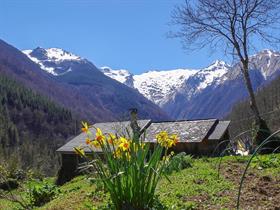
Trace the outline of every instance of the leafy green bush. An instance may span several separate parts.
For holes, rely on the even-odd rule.
[[[33,186],[30,187],[28,194],[28,196],[30,203],[31,206],[41,206],[50,201],[58,194],[60,193],[60,191],[56,185],[50,183],[44,182],[41,184],[37,184]]]
[[[170,158],[169,163],[165,171],[165,173],[170,174],[175,171],[177,172],[186,168],[192,167],[193,160],[192,156],[188,155],[187,156],[185,152],[182,152]]]

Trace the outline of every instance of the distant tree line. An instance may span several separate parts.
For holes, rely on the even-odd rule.
[[[261,117],[266,120],[270,129],[273,131],[280,129],[280,77],[278,77],[270,83],[261,89],[257,91],[256,95],[256,99],[260,112]],[[228,117],[231,121],[230,131],[232,137],[244,131],[251,129],[253,124],[254,119],[253,114],[250,108],[250,103],[249,98],[239,103],[233,107],[232,111]]]
[[[74,119],[70,111],[56,104],[45,97],[36,93],[4,75],[0,75],[0,163],[8,163],[12,161],[16,162],[20,168],[26,169],[31,168],[47,175],[53,175],[57,171],[59,156],[54,152],[59,146],[63,145],[68,138],[76,134],[79,121]]]

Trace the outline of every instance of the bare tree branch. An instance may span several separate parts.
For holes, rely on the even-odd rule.
[[[179,37],[185,42],[185,47],[190,48],[193,46],[197,46],[203,48],[207,46],[214,47],[223,44],[225,51],[230,51],[233,58],[237,57],[240,62],[241,60],[241,69],[251,102],[251,108],[255,117],[256,124],[260,125],[262,120],[257,106],[249,73],[249,55],[252,49],[256,49],[253,43],[258,37],[262,41],[270,45],[280,43],[279,29],[280,23],[280,0],[195,0],[197,1],[186,0],[185,4],[175,8],[172,15],[173,24],[180,25],[180,31],[174,34],[173,37]]]

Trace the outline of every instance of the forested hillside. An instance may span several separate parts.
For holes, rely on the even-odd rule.
[[[256,98],[259,109],[263,118],[268,122],[269,128],[273,131],[280,129],[280,77],[278,77],[263,88],[259,90],[256,94]],[[231,129],[230,129],[232,136],[233,136],[241,132],[252,128],[252,124],[253,120],[249,101],[243,101],[235,106],[232,111],[228,118],[232,120],[231,125]]]
[[[37,94],[30,89],[25,88],[24,86],[15,81],[10,79],[6,76],[0,74],[0,162],[4,162],[24,168],[32,168],[49,175],[54,173],[57,169],[57,165],[58,156],[55,152],[58,146],[62,145],[68,138],[76,133],[77,129],[77,121],[73,119],[72,115],[70,111],[57,105],[48,99],[42,96]]]

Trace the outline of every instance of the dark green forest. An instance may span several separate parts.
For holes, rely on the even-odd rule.
[[[275,131],[280,129],[280,77],[278,77],[261,89],[257,91],[256,96],[257,103],[262,117],[266,120],[271,131]],[[242,132],[247,130],[252,129],[253,121],[252,112],[251,112],[249,100],[245,100],[235,105],[231,113],[227,118],[231,120],[230,133],[231,131],[231,138]]]
[[[59,160],[59,155],[55,153],[55,150],[64,143],[72,136],[76,134],[79,121],[74,119],[70,111],[56,104],[45,97],[38,94],[6,76],[0,74],[0,160],[2,164],[12,165],[18,168],[31,169],[44,174],[45,175],[53,175],[57,171]]]

